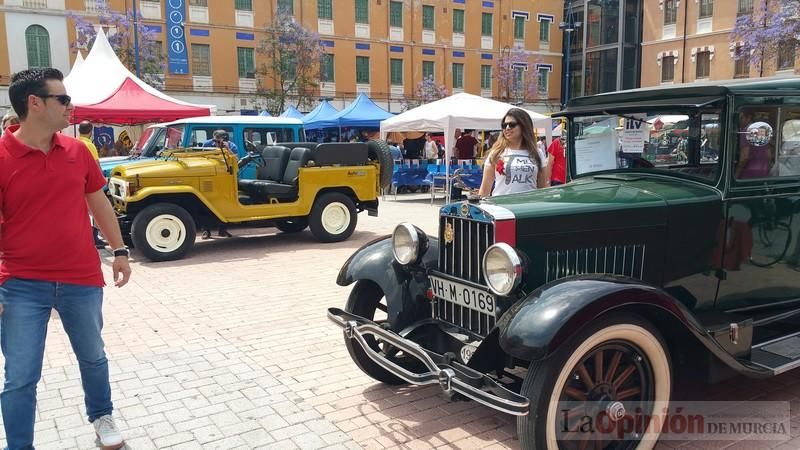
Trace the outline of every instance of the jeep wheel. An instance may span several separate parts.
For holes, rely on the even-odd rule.
[[[381,189],[385,189],[391,186],[392,180],[394,160],[390,149],[386,141],[382,140],[371,140],[367,143],[368,151],[368,159],[379,162],[379,176]]]
[[[346,311],[374,321],[379,325],[387,322],[386,317],[387,308],[386,299],[378,286],[368,281],[358,281],[351,292],[345,307]],[[391,385],[406,384],[403,380],[390,373],[370,359],[361,347],[359,343],[353,339],[345,338],[345,345],[351,357],[357,366],[366,374],[376,380]],[[379,352],[392,352],[392,347],[375,339],[374,335],[366,335],[365,340],[372,349]]]
[[[634,315],[615,315],[601,320],[585,329],[564,344],[545,360],[531,362],[520,392],[530,399],[530,415],[517,417],[517,429],[523,450],[586,449],[650,449],[655,446],[659,434],[651,423],[640,419],[652,413],[653,404],[667,405],[671,391],[671,367],[667,348],[659,333],[651,324]],[[621,439],[618,435],[618,430],[625,433]]]
[[[157,203],[149,206],[144,209],[134,218],[131,229],[131,238],[136,248],[152,261],[163,261],[179,259],[193,246],[196,236],[196,226],[190,214],[184,209],[174,204],[166,203]]]
[[[278,221],[276,226],[281,232],[286,233],[295,233],[300,232],[304,230],[308,227],[308,218],[304,217],[300,217],[296,218]]]
[[[330,192],[322,195],[316,200],[312,208],[310,219],[310,229],[315,238],[321,242],[339,242],[345,240],[351,236],[356,226],[357,220],[357,213],[355,205],[352,199],[347,195],[337,192]]]

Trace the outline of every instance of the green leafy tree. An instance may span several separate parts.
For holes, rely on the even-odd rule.
[[[290,99],[299,108],[308,107],[317,99],[321,65],[324,53],[318,34],[305,28],[294,20],[293,16],[279,10],[274,19],[265,29],[265,38],[260,42],[257,52],[267,58],[262,58],[263,63],[257,69],[261,81],[268,81],[266,86],[260,81],[257,94],[264,102],[264,108],[272,114],[277,115],[284,111]]]

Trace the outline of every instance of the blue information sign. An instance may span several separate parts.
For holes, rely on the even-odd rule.
[[[188,54],[186,44],[184,31],[185,25],[185,0],[167,0],[166,4],[167,24],[166,22],[167,32],[168,60],[169,72],[173,74],[189,74]]]

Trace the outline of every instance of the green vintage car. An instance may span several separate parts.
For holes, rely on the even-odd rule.
[[[345,308],[329,308],[328,317],[344,329],[345,343],[355,363],[370,376],[384,383],[439,384],[448,396],[472,399],[501,412],[516,415],[519,437],[525,450],[652,448],[660,434],[652,419],[658,402],[670,402],[677,369],[687,367],[694,378],[715,381],[734,374],[757,378],[772,377],[800,365],[800,79],[793,79],[633,90],[574,99],[560,115],[568,121],[568,184],[527,193],[447,204],[440,211],[438,236],[429,236],[410,223],[399,224],[393,233],[358,250],[341,269],[337,284],[354,286]],[[576,428],[576,420],[602,418],[621,434]]]

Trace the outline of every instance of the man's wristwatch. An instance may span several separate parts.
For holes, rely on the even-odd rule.
[[[129,256],[129,249],[125,247],[120,247],[122,248],[114,249],[113,252],[114,257],[118,257],[122,256],[127,257]]]

